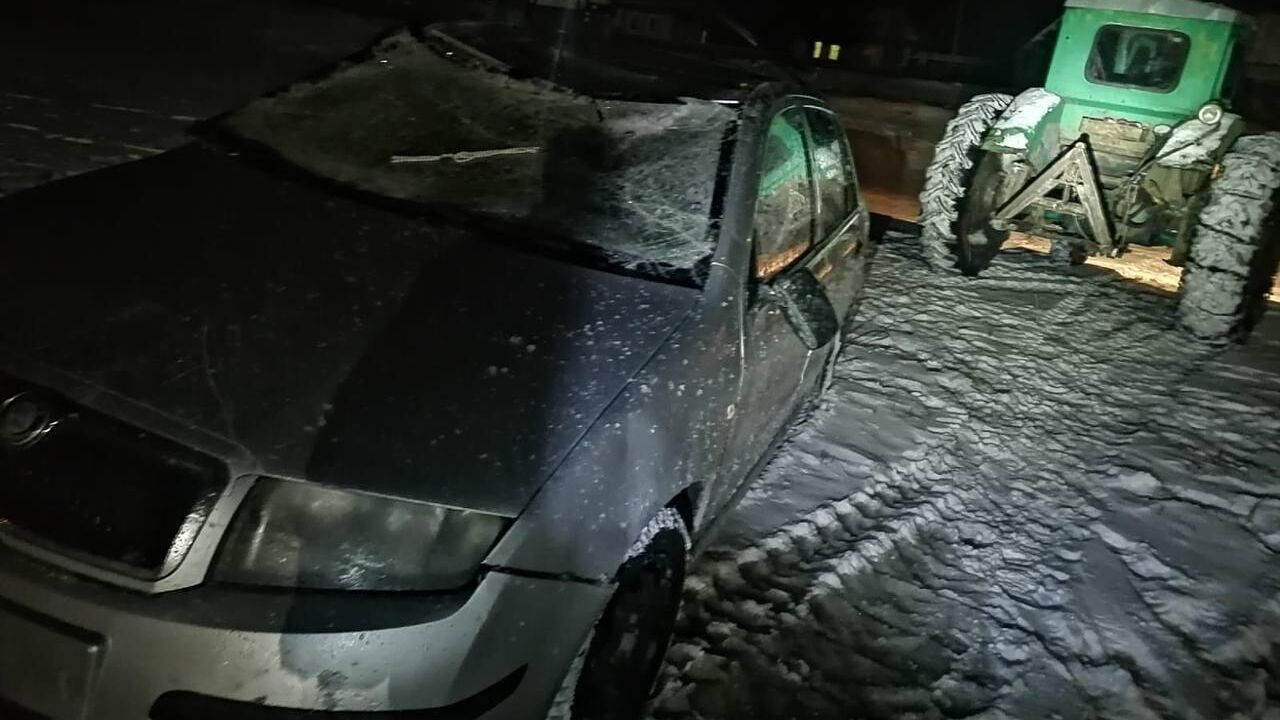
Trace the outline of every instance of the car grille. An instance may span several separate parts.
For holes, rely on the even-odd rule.
[[[182,558],[226,482],[226,466],[183,446],[44,393],[0,382],[0,399],[9,404],[0,408],[0,530],[36,544],[49,545],[85,560],[146,577],[159,577],[171,571]],[[39,409],[50,426],[46,432],[22,433],[32,413],[12,413],[15,398]]]

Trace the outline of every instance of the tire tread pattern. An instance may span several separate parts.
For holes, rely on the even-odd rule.
[[[1209,200],[1199,218],[1181,281],[1181,297],[1178,310],[1180,324],[1196,337],[1213,342],[1221,342],[1243,336],[1261,310],[1270,287],[1280,240],[1274,211],[1277,193],[1280,189],[1280,132],[1241,137],[1222,160],[1222,174],[1211,184]]]
[[[932,162],[927,169],[925,187],[921,194],[920,239],[925,260],[934,269],[941,272],[957,272],[958,258],[954,249],[957,241],[955,228],[973,169],[983,140],[996,120],[1013,103],[1013,97],[1005,94],[991,93],[976,96],[960,108],[956,116],[948,123],[942,140],[937,144]]]

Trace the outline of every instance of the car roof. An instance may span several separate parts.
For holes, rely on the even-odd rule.
[[[673,102],[685,98],[736,103],[744,101],[759,87],[769,83],[794,81],[788,71],[758,52],[645,42],[631,38],[611,37],[606,41],[590,36],[576,37],[569,43],[533,28],[489,22],[458,22],[432,25],[425,29],[426,39],[450,45],[492,69],[520,78],[545,80],[587,96],[602,99],[622,99],[655,102]]]
[[[1074,8],[1117,11],[1159,15],[1189,19],[1234,23],[1249,23],[1249,18],[1241,12],[1217,3],[1194,0],[1067,0],[1066,8]]]

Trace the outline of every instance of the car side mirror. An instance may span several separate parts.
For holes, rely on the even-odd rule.
[[[839,331],[838,317],[822,285],[809,269],[801,267],[785,273],[774,280],[770,285],[772,298],[781,308],[786,319],[805,346],[812,351],[825,346],[833,340]]]

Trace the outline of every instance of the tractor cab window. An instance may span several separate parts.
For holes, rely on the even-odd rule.
[[[1191,41],[1187,35],[1174,31],[1113,25],[1106,25],[1099,30],[1087,68],[1087,77],[1093,83],[1122,86],[1164,93],[1172,92],[1178,85],[1188,58]]]

